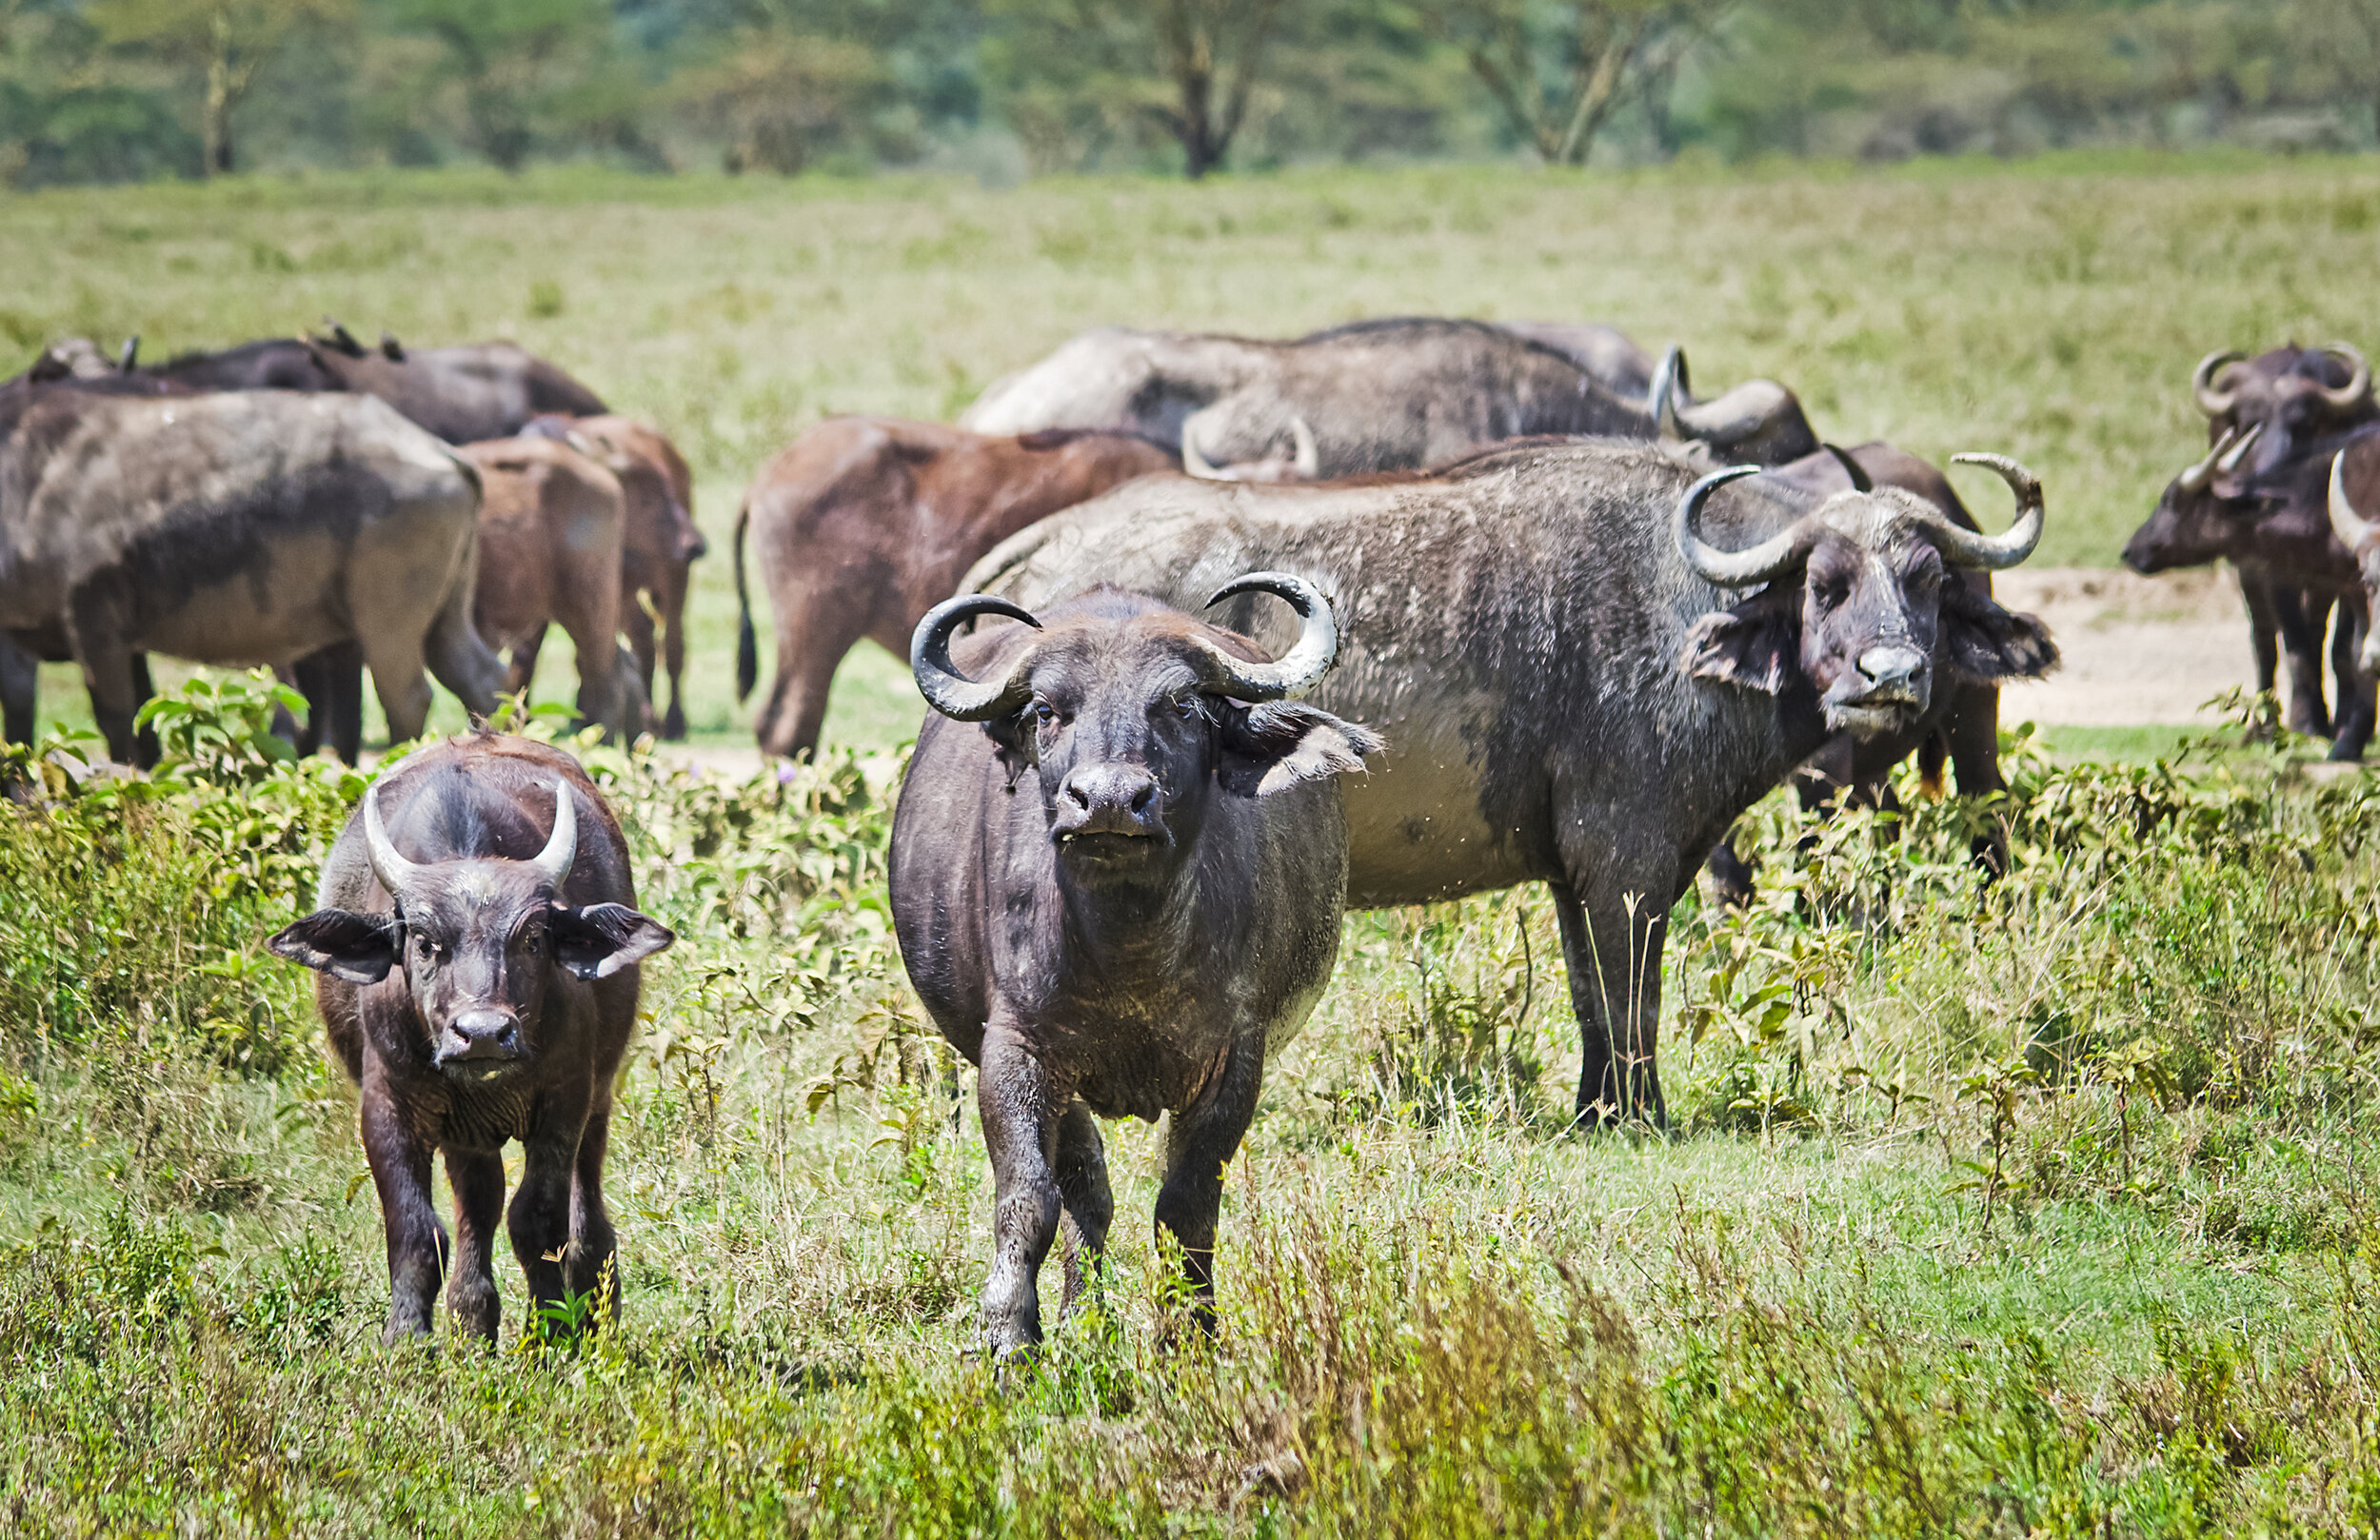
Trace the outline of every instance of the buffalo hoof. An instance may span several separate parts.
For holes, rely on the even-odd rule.
[[[665,741],[683,741],[687,736],[686,722],[683,707],[673,701],[664,720],[660,736]]]

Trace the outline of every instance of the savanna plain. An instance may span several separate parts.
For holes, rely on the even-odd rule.
[[[1670,918],[1661,1056],[1672,1127],[1584,1135],[1567,1127],[1577,1052],[1550,907],[1537,891],[1350,918],[1333,988],[1268,1080],[1264,1107],[1227,1180],[1215,1337],[1189,1329],[1149,1231],[1158,1133],[1110,1127],[1120,1221],[1104,1288],[1027,1364],[994,1366],[973,1352],[991,1194],[966,1074],[921,1019],[889,938],[883,859],[902,746],[922,713],[902,664],[863,644],[843,670],[821,765],[741,781],[661,754],[585,748],[631,835],[643,906],[681,935],[646,970],[645,1020],[623,1079],[607,1184],[621,1234],[622,1312],[579,1348],[523,1314],[515,1273],[501,1348],[378,1346],[387,1279],[350,1088],[321,1056],[309,977],[261,945],[298,913],[363,778],[262,754],[262,685],[173,670],[158,776],[81,785],[22,750],[8,768],[45,787],[38,809],[0,807],[0,1518],[22,1534],[2248,1534],[2380,1530],[2380,796],[2362,779],[2311,780],[2302,745],[2221,732],[2104,759],[2010,726],[2008,795],[1815,821],[1775,797],[1746,819],[1759,898],[1738,913],[1687,898]],[[645,179],[575,169],[258,181],[0,199],[0,365],[73,332],[166,352],[339,321],[427,343],[511,334],[671,434],[694,461],[711,555],[698,566],[688,703],[698,746],[749,742],[732,690],[734,508],[763,458],[829,410],[949,418],[993,378],[1101,321],[1286,335],[1366,314],[1601,320],[1688,348],[1698,383],[1784,379],[1832,439],[2014,453],[2048,484],[2047,563],[2102,565],[2203,438],[2187,373],[2210,348],[2375,338],[2380,164],[2131,157],[1620,175],[1438,168],[1165,183]],[[1964,859],[1982,819],[2005,825],[2013,869],[1987,886]],[[44,677],[50,727],[89,721],[69,673]],[[567,699],[567,648],[546,649],[540,696]]]

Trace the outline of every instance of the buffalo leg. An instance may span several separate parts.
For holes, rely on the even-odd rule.
[[[1583,903],[1566,885],[1550,883],[1563,946],[1573,1005],[1582,1032],[1582,1062],[1576,1116],[1606,1127],[1638,1117],[1657,1128],[1666,1125],[1665,1106],[1658,1082],[1656,1059],[1661,949],[1669,904],[1665,897],[1625,889],[1607,897],[1608,885],[1599,885],[1593,903]]]
[[[1225,1166],[1237,1151],[1253,1116],[1260,1084],[1261,1052],[1234,1052],[1219,1080],[1189,1107],[1169,1114],[1165,1173],[1154,1209],[1158,1231],[1171,1234],[1180,1248],[1184,1278],[1191,1293],[1193,1320],[1200,1331],[1212,1335],[1218,1324],[1214,1306],[1214,1252]]]
[[[36,724],[39,657],[8,636],[0,635],[0,741],[26,744],[32,742]]]
[[[2234,572],[2249,619],[2251,647],[2255,669],[2255,687],[2260,696],[2276,694],[2279,657],[2276,638],[2277,626],[2269,580],[2261,574],[2234,568]]]
[[[655,595],[662,626],[663,665],[666,671],[670,696],[668,709],[663,720],[661,737],[670,741],[683,740],[687,732],[683,685],[686,650],[684,620],[688,582],[683,565],[664,578],[664,588]],[[648,698],[655,693],[652,664],[645,663]]]
[[[439,611],[423,642],[424,656],[430,673],[460,699],[472,718],[482,721],[493,713],[506,678],[505,666],[479,634],[470,617],[470,585],[458,582]]]
[[[1037,1279],[1059,1227],[1061,1198],[1051,1166],[1060,1098],[1044,1067],[1010,1025],[987,1025],[980,1053],[979,1108],[995,1179],[994,1254],[982,1303],[983,1331],[988,1348],[1001,1356],[1030,1349],[1042,1338]]]
[[[1102,1270],[1104,1247],[1114,1212],[1101,1135],[1095,1116],[1081,1100],[1071,1100],[1059,1122],[1056,1151],[1056,1178],[1062,1207],[1066,1304],[1070,1309],[1089,1287],[1095,1287]]]
[[[367,1082],[363,1098],[362,1128],[366,1153],[382,1207],[392,1299],[383,1343],[392,1344],[406,1336],[427,1334],[445,1267],[447,1238],[432,1203],[430,1185],[431,1150],[404,1124],[387,1086]]]
[[[1732,829],[1712,851],[1705,864],[1718,901],[1726,907],[1741,909],[1750,905],[1755,895],[1753,861],[1740,855],[1735,847],[1735,835]]]
[[[506,681],[507,693],[523,695],[525,705],[531,697],[536,670],[548,626],[540,624],[511,646]]]
[[[418,643],[400,637],[369,637],[365,646],[366,660],[381,701],[392,745],[407,742],[422,737],[433,697]]]
[[[494,1273],[494,1235],[504,1217],[505,1177],[501,1156],[496,1151],[466,1151],[450,1148],[444,1155],[455,1209],[454,1251],[447,1298],[448,1311],[459,1328],[491,1344],[496,1340],[501,1315],[501,1302]]]
[[[590,1114],[576,1151],[570,1201],[569,1244],[565,1262],[565,1283],[574,1294],[588,1295],[601,1289],[597,1318],[618,1319],[620,1281],[617,1275],[617,1238],[604,1197],[602,1183],[608,1140],[609,1092],[600,1091],[601,1102]]]
[[[1963,686],[1944,728],[1960,795],[1973,800],[2006,790],[1998,760],[1997,729],[1999,692],[1995,686],[1971,684]],[[2005,875],[2008,863],[2004,821],[1995,812],[1984,831],[1971,838],[1971,860],[1991,879]]]
[[[2291,690],[2287,723],[2291,731],[2323,737],[2331,736],[2332,725],[2324,692],[2324,634],[2328,624],[2330,602],[2326,596],[2312,595],[2288,582],[2272,583],[2270,597],[2280,645],[2288,661]]]
[[[77,595],[69,606],[69,637],[89,692],[94,720],[107,743],[110,758],[118,762],[138,764],[145,769],[156,761],[153,750],[145,759],[137,750],[134,721],[143,698],[139,685],[146,671],[138,655],[123,645],[110,608],[105,602]]]
[[[625,740],[626,728],[616,663],[619,648],[619,590],[616,577],[606,583],[590,575],[564,583],[556,617],[574,644],[579,681],[577,707],[581,720],[604,726],[615,742]],[[515,669],[518,687],[526,689],[528,678],[518,661]],[[534,661],[534,650],[515,649],[516,660]],[[585,592],[590,584],[599,591]]]
[[[549,1330],[555,1310],[566,1301],[566,1283],[562,1263],[569,1246],[573,1183],[583,1121],[564,1118],[565,1129],[551,1123],[525,1142],[522,1175],[506,1216],[512,1250],[528,1283],[531,1299],[530,1331]]]
[[[2332,746],[2328,758],[2335,761],[2359,761],[2374,729],[2374,680],[2361,669],[2360,656],[2369,621],[2368,605],[2360,593],[2339,599],[2330,652],[2337,703]]]
[[[814,759],[835,673],[845,653],[865,634],[863,619],[843,614],[833,597],[803,589],[787,597],[779,614],[777,628],[777,673],[756,726],[764,753],[796,759]]]

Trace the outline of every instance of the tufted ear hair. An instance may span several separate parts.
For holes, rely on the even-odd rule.
[[[558,961],[575,977],[587,982],[606,977],[674,943],[674,932],[625,905],[607,902],[577,908],[556,905],[550,922]]]
[[[1363,760],[1385,746],[1378,735],[1313,707],[1295,701],[1273,701],[1240,709],[1224,707],[1220,720],[1219,779],[1224,789],[1241,796],[1259,798],[1273,795],[1299,783],[1363,770]]]
[[[1683,664],[1692,677],[1712,679],[1770,694],[1781,693],[1797,668],[1799,586],[1770,583],[1727,610],[1706,613],[1689,630]]]
[[[278,956],[355,984],[369,984],[381,981],[397,962],[404,932],[393,917],[326,908],[305,918],[269,938],[268,947]]]
[[[2033,615],[2012,612],[1962,583],[1949,582],[1942,589],[1943,636],[1951,673],[1962,679],[1980,683],[1997,683],[2008,680],[2040,678],[2059,666],[2059,651],[2046,625]]]

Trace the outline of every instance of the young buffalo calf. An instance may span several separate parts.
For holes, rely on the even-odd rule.
[[[1003,600],[974,594],[937,605],[914,633],[912,669],[931,706],[895,817],[889,879],[898,937],[912,981],[946,1038],[981,1069],[979,1103],[996,1182],[995,1255],[983,1298],[984,1333],[996,1352],[1026,1348],[1041,1337],[1037,1275],[1064,1214],[1069,1304],[1097,1260],[1113,1213],[1096,1116],[1171,1116],[1156,1222],[1180,1242],[1201,1325],[1212,1328],[1212,1261],[1222,1173],[1254,1115],[1264,1059],[1304,1022],[1335,963],[1346,879],[1346,828],[1337,779],[1380,746],[1373,733],[1286,699],[1310,689],[1332,665],[1338,639],[1328,601],[1302,579],[1270,573],[1240,578],[1209,602],[1250,590],[1279,595],[1304,617],[1299,642],[1276,663],[1248,642],[1141,596],[1102,589],[1037,618]],[[950,654],[953,628],[980,614],[1023,621],[963,643],[964,672]]]
[[[628,857],[616,821],[584,771],[569,756],[542,743],[482,733],[422,750],[375,784],[332,848],[319,888],[319,910],[271,938],[274,952],[321,972],[317,998],[332,1049],[363,1091],[362,1135],[384,1212],[393,1298],[385,1338],[427,1333],[448,1247],[430,1196],[430,1156],[443,1152],[456,1204],[457,1253],[449,1308],[463,1327],[492,1342],[501,1317],[491,1251],[504,1194],[503,1144],[521,1140],[526,1163],[506,1223],[538,1309],[603,1284],[616,1243],[600,1191],[613,1083],[633,1027],[640,987],[639,961],[672,942],[673,933],[637,912]]]

